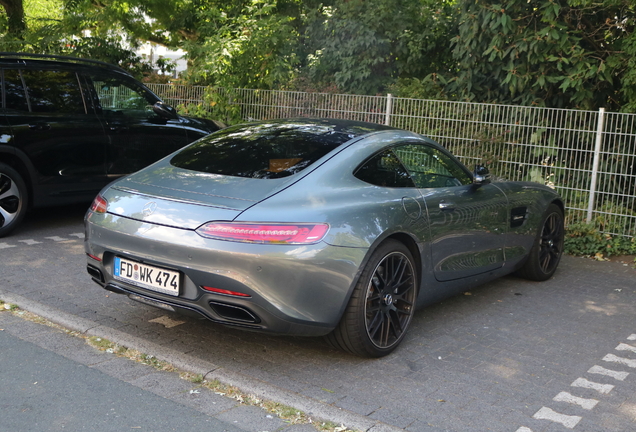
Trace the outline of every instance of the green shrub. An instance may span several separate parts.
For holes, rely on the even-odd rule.
[[[216,88],[211,87],[205,90],[203,101],[199,103],[182,104],[177,107],[178,112],[183,115],[213,119],[223,122],[228,126],[244,122],[241,113],[241,105],[232,102],[232,99],[235,95],[230,91],[219,92]]]
[[[608,234],[601,233],[594,225],[585,223],[575,223],[568,226],[565,236],[564,252],[568,254],[579,256],[599,256],[606,257],[620,255],[631,255],[636,254],[636,237],[613,236]]]

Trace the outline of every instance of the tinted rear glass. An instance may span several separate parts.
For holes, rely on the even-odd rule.
[[[225,129],[201,140],[179,152],[171,160],[171,164],[177,167],[202,172],[232,176],[268,179],[285,177],[301,171],[337,147],[353,138],[352,134],[336,130],[328,125],[290,122],[280,123],[273,122],[253,125],[241,125]]]
[[[44,70],[22,70],[22,78],[26,85],[30,103],[31,112],[48,113],[80,114],[86,112],[84,102],[77,77],[75,73],[68,71]]]
[[[20,74],[18,70],[8,70],[4,70],[4,79],[6,100],[6,104],[5,108],[16,111],[27,112],[29,111],[24,86]]]

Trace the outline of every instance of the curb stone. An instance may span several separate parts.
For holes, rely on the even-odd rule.
[[[241,373],[235,372],[208,362],[129,334],[97,323],[88,319],[75,316],[21,296],[0,290],[0,298],[6,303],[16,304],[22,309],[35,314],[63,327],[86,335],[100,337],[120,345],[131,348],[167,362],[184,371],[201,375],[208,379],[216,379],[225,384],[237,387],[244,392],[252,395],[296,408],[310,416],[345,425],[351,429],[368,432],[396,432],[405,430],[379,421],[375,421],[366,417],[281,388]]]

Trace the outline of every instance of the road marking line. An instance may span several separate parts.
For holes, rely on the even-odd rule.
[[[629,374],[629,372],[623,372],[615,371],[601,367],[601,366],[596,365],[588,370],[588,373],[598,374],[607,376],[612,377],[618,380],[623,381]]]
[[[625,365],[632,368],[636,368],[636,360],[635,360],[619,357],[613,354],[607,354],[602,360],[609,362],[613,362]]]
[[[636,340],[636,334],[633,334],[631,335],[626,339],[631,340]]]
[[[571,394],[567,392],[561,392],[552,399],[555,401],[560,402],[564,402],[581,406],[583,409],[590,410],[594,408],[599,401],[594,399],[587,399],[578,397]]]
[[[603,394],[608,394],[615,386],[613,385],[596,383],[588,380],[584,378],[577,378],[570,386],[577,387],[586,388],[595,390]]]
[[[73,234],[69,234],[69,236],[72,236],[83,239],[85,235],[83,234],[85,233],[71,233]]]
[[[622,343],[620,343],[615,349],[619,351],[630,351],[636,353],[636,347],[633,346],[628,344]]]
[[[533,432],[532,430],[526,427],[521,427],[515,432]]]
[[[44,238],[52,240],[57,242],[62,241],[68,240],[68,239],[57,236],[51,236],[49,237],[44,237]]]
[[[28,240],[19,240],[17,241],[22,242],[28,245],[31,245],[40,244],[42,243],[32,239],[26,239]]]
[[[533,418],[538,419],[542,419],[549,420],[554,422],[559,423],[566,427],[571,429],[575,427],[580,421],[583,418],[579,416],[573,416],[561,414],[556,412],[551,409],[546,407],[543,407],[533,415]]]
[[[0,249],[5,249],[13,247],[16,247],[16,245],[12,245],[7,243],[0,243]]]

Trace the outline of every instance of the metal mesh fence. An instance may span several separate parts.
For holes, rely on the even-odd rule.
[[[429,136],[447,148],[469,167],[479,163],[487,165],[494,176],[512,180],[540,182],[556,188],[564,197],[568,211],[568,223],[587,220],[596,224],[603,233],[636,237],[636,115],[587,111],[397,98],[390,96],[371,96],[240,89],[209,89],[198,87],[153,84],[149,86],[167,102],[175,106],[193,104],[205,107],[205,91],[216,92],[231,105],[241,107],[241,118],[248,120],[301,117],[329,117],[387,124]]]

